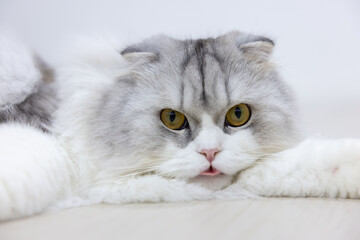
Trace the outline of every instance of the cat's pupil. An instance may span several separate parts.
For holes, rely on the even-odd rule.
[[[240,119],[241,114],[241,110],[238,106],[235,110],[235,114],[238,119]]]
[[[174,122],[176,115],[174,111],[171,111],[169,115],[169,120],[172,122]]]

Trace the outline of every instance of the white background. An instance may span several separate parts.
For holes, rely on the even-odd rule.
[[[259,0],[236,1],[226,0],[219,1],[207,0],[198,1],[132,0],[104,0],[100,1],[82,0],[76,1],[65,0],[61,1],[41,0],[0,0],[0,24],[17,30],[21,37],[25,40],[46,59],[51,60],[51,55],[63,38],[76,34],[89,33],[109,33],[120,36],[124,42],[133,42],[154,34],[163,33],[182,38],[214,36],[232,30],[239,30],[269,36],[276,41],[276,48],[273,57],[286,81],[293,87],[297,96],[302,117],[299,121],[304,124],[306,135],[314,135],[318,134],[329,137],[360,137],[360,93],[360,0],[341,0],[293,1],[277,0],[273,1]]]

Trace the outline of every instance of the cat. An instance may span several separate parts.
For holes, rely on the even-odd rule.
[[[0,66],[0,86],[7,90],[0,93],[1,105],[0,114],[2,123],[0,127],[0,220],[19,218],[54,209],[100,203],[167,202],[219,199],[255,198],[259,196],[324,197],[360,198],[360,141],[355,139],[339,140],[310,139],[300,142],[296,105],[292,91],[281,78],[270,58],[275,43],[266,37],[237,32],[231,32],[215,38],[188,40],[179,40],[163,35],[159,35],[122,49],[117,42],[100,39],[87,40],[72,48],[70,53],[64,53],[64,63],[56,67],[54,74],[22,47],[0,57],[4,65]],[[19,88],[11,85],[14,79],[21,79]],[[23,104],[30,106],[33,111],[21,111]],[[20,60],[8,61],[18,51]],[[34,72],[33,76],[26,73],[25,68]],[[6,67],[12,65],[24,65],[20,68]],[[10,101],[9,95],[19,96]]]

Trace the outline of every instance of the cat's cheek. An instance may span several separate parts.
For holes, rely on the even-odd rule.
[[[168,146],[165,152],[166,156],[161,156],[164,160],[156,166],[156,171],[160,174],[165,176],[186,179],[195,177],[205,170],[209,168],[210,164],[202,155],[195,151],[195,144],[189,144],[187,148],[183,149],[178,148],[175,146]]]
[[[228,152],[224,152],[221,156],[219,155],[218,159],[217,159],[212,163],[213,167],[217,169],[223,173],[227,175],[234,175],[243,169],[244,169],[252,165],[256,160],[256,158],[245,153],[237,155],[232,154],[234,153]]]
[[[197,176],[202,172],[206,170],[209,166],[209,165],[206,161],[202,160],[194,159],[190,157],[186,158],[174,158],[167,161],[159,165],[156,170],[159,174],[169,177],[173,177],[177,178],[186,179],[192,178]]]
[[[246,168],[250,166],[257,161],[258,157],[256,153],[259,148],[258,143],[254,139],[250,131],[246,129],[240,129],[239,131],[229,136],[225,139],[223,151],[219,153],[213,163],[212,163],[215,168],[228,175],[233,175]]]
[[[238,169],[238,168],[235,163],[236,160],[232,157],[230,153],[222,153],[221,158],[219,155],[217,158],[213,163],[212,161],[212,166],[216,169],[220,171],[224,174],[229,175],[233,175],[237,173]]]

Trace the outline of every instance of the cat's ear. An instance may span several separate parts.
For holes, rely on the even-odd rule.
[[[268,60],[273,51],[274,46],[274,42],[270,39],[262,36],[250,35],[240,35],[237,39],[237,45],[240,51],[248,58],[256,60],[260,62]]]
[[[120,52],[120,53],[125,60],[131,63],[138,64],[144,64],[158,60],[159,57],[156,53],[148,51],[145,50],[140,47],[136,46],[129,46]]]

